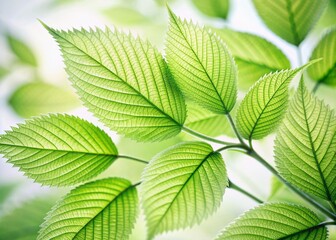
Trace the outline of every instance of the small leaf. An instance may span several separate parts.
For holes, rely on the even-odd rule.
[[[36,67],[37,65],[37,60],[35,55],[31,48],[25,43],[21,40],[13,36],[14,35],[6,34],[7,42],[11,50],[22,63],[30,65]]]
[[[229,10],[229,0],[206,0],[208,1],[200,0],[192,0],[193,3],[198,9],[200,11],[204,14],[211,17],[215,17],[225,19],[227,18]]]
[[[251,85],[264,75],[273,72],[284,69],[290,69],[290,63],[288,59],[280,49],[275,45],[259,36],[250,33],[240,32],[226,28],[224,29],[215,29],[216,33],[220,36],[227,45],[233,56],[238,67],[238,85],[240,89],[249,89]]]
[[[43,197],[29,200],[25,202],[20,206],[10,211],[4,215],[0,219],[0,240],[36,240],[40,226],[43,221],[43,219],[54,203],[54,200]]]
[[[62,112],[70,110],[75,107],[79,106],[79,102],[75,95],[61,87],[53,85],[48,83],[40,82],[31,82],[23,85],[16,89],[10,97],[9,102],[10,105],[19,116],[26,118],[43,114],[54,112]]]
[[[109,8],[105,8],[103,11],[104,15],[108,17],[112,22],[119,24],[132,26],[133,25],[137,25],[145,23],[149,21],[149,18],[144,15],[140,12],[137,9],[124,6],[114,6]]]
[[[316,214],[307,208],[301,206],[284,203],[271,203],[267,204],[264,204],[245,213],[223,231],[216,239],[219,240],[235,240],[233,239],[242,240],[258,240],[265,239],[269,240],[273,239],[310,240],[323,240],[327,239],[327,228],[323,225],[318,225],[322,222]]]
[[[156,141],[163,140],[176,135],[180,132],[186,117],[186,113],[184,99],[177,87],[162,56],[147,42],[119,32],[113,32],[108,28],[104,31],[98,29],[94,31],[76,30],[66,32],[55,30],[45,26],[50,33],[60,45],[69,77],[85,105],[108,127],[131,138],[141,141]]]
[[[312,79],[320,83],[329,85],[336,86],[336,28],[334,27],[327,32],[322,38],[321,40],[315,48],[310,58],[311,59],[315,59],[322,58],[322,60],[314,65],[308,69],[308,73]]]
[[[253,0],[255,6],[257,10],[259,15],[268,27],[271,30],[280,37],[288,42],[297,46],[302,42],[318,20],[322,14],[327,5],[328,0],[281,0],[273,1],[275,0]]]
[[[336,184],[335,180],[336,172],[336,119],[334,113],[324,103],[313,96],[308,92],[302,81],[294,98],[291,102],[287,113],[283,123],[279,129],[275,143],[275,152],[276,166],[281,175],[288,181],[294,185],[307,192],[326,200],[332,201],[336,201]]]
[[[237,128],[241,135],[246,139],[261,139],[274,131],[281,121],[287,108],[288,98],[289,95],[288,90],[288,86],[291,81],[305,66],[291,70],[286,70],[266,75],[253,85],[243,100],[237,112]]]
[[[8,69],[2,66],[0,66],[0,83],[2,79],[3,80],[5,76],[9,73]]]
[[[29,120],[24,124],[21,124],[11,130],[0,136],[0,153],[4,155],[8,162],[19,168],[29,177],[42,184],[55,186],[61,186],[72,185],[89,179],[96,176],[111,165],[117,157],[118,152],[114,144],[107,134],[97,127],[86,121],[73,116],[65,115],[51,115]]]
[[[146,216],[149,230],[149,239],[153,238],[157,234],[167,231],[184,228],[199,223],[218,208],[222,200],[223,195],[228,182],[225,165],[221,156],[218,152],[214,152],[211,146],[202,142],[185,142],[174,146],[159,154],[151,161],[144,171],[142,188],[143,192],[143,197],[142,201]]]
[[[101,239],[117,240],[122,239],[128,239],[136,220],[138,209],[138,198],[136,188],[128,180],[119,178],[110,178],[87,183],[78,187],[65,196],[53,209],[48,215],[42,226],[40,233],[37,240],[47,240],[52,239],[56,240],[71,239],[75,240],[84,239],[88,240]]]
[[[170,24],[167,39],[167,61],[174,77],[185,95],[205,108],[215,113],[222,114],[230,113],[235,104],[237,96],[237,88],[236,86],[237,72],[236,66],[232,57],[223,43],[217,36],[207,30],[196,25],[190,22],[183,21],[169,10],[170,16]]]
[[[225,135],[234,136],[230,125],[225,115],[213,113],[208,110],[192,104],[188,104],[188,116],[185,125],[189,128],[208,136],[217,137],[221,135]]]

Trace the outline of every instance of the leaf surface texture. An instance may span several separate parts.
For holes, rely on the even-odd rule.
[[[46,185],[61,186],[70,185],[87,180],[99,174],[114,162],[118,154],[116,147],[108,135],[100,129],[92,124],[86,121],[76,117],[67,115],[51,115],[29,120],[24,124],[20,124],[0,137],[0,151],[8,161],[25,173],[29,177],[40,183]]]
[[[143,193],[143,198],[142,202],[147,220],[149,234],[149,238],[153,238],[157,234],[167,231],[184,228],[199,223],[218,208],[222,200],[223,195],[228,182],[224,161],[219,153],[213,151],[211,146],[202,142],[185,142],[174,146],[159,154],[155,157],[146,168],[143,177],[143,183],[142,187]]]

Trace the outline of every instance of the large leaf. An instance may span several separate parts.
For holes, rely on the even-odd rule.
[[[203,13],[208,16],[213,17],[217,17],[219,18],[226,19],[228,15],[229,9],[229,0],[206,0],[208,1],[200,0],[192,0],[192,1],[197,8]]]
[[[216,137],[224,134],[226,135],[233,136],[233,131],[232,133],[231,127],[225,115],[213,113],[213,112],[192,104],[188,104],[188,116],[185,125],[189,128],[208,136]]]
[[[304,40],[306,36],[320,17],[326,7],[328,0],[275,0],[253,0],[255,6],[260,16],[267,26],[276,34],[288,42],[298,46]]]
[[[327,200],[332,201],[336,201],[336,184],[335,180],[336,176],[336,119],[334,113],[321,101],[312,96],[307,90],[302,81],[295,96],[291,102],[287,113],[283,123],[280,128],[275,143],[275,156],[277,169],[287,181],[307,192]]]
[[[250,33],[240,32],[226,28],[224,29],[215,29],[216,33],[224,40],[231,52],[238,66],[238,86],[243,89],[247,89],[263,75],[280,70],[290,68],[290,63],[288,59],[280,49],[275,45],[259,36]]]
[[[303,67],[291,70],[286,70],[266,75],[253,85],[243,100],[238,110],[236,119],[238,131],[246,139],[260,139],[266,136],[275,130],[275,129],[279,124],[284,114],[287,107],[288,97],[289,96],[288,89],[289,84],[291,81],[302,68]]]
[[[55,30],[45,26],[58,42],[61,48],[70,79],[84,103],[100,120],[113,130],[137,140],[146,141],[162,140],[174,136],[180,132],[186,117],[186,113],[184,100],[173,79],[162,56],[148,42],[144,42],[137,38],[118,32],[113,32],[108,28],[104,31],[98,29],[94,31],[76,30],[67,32]]]
[[[322,58],[322,60],[314,65],[307,70],[312,79],[320,83],[336,86],[336,28],[334,27],[328,31],[317,45],[314,50],[311,56],[311,59],[315,59]]]
[[[316,214],[310,210],[304,207],[285,203],[273,203],[260,206],[247,212],[226,228],[217,238],[217,240],[271,240],[275,239],[290,240],[323,240],[327,239],[327,228],[323,225],[318,225],[322,222]]]
[[[41,82],[31,82],[23,85],[16,89],[10,98],[9,103],[16,113],[20,116],[26,118],[43,114],[54,112],[61,112],[70,110],[75,107],[79,106],[79,102],[75,95],[69,91],[65,90],[64,88],[47,83]]]
[[[36,240],[40,226],[43,221],[43,219],[54,203],[55,202],[53,198],[49,199],[44,197],[45,198],[38,198],[29,200],[23,203],[18,207],[10,211],[4,215],[0,219],[0,240]]]
[[[6,35],[7,41],[7,42],[11,50],[22,63],[27,64],[33,66],[37,66],[37,60],[31,48],[25,43],[21,40],[12,35],[8,34]]]
[[[128,180],[117,178],[110,178],[88,183],[80,186],[73,190],[68,194],[58,203],[48,215],[44,223],[37,240],[47,240],[52,239],[56,240],[71,239],[75,240],[84,239],[88,240],[103,239],[115,240],[128,239],[136,219],[138,210],[138,198],[136,188]]]
[[[230,112],[236,102],[237,92],[236,84],[237,74],[236,66],[232,57],[223,43],[217,36],[205,29],[191,23],[182,20],[169,10],[170,14],[170,24],[167,39],[167,56],[168,64],[177,82],[186,95],[204,107],[216,113],[223,114]]]
[[[225,165],[221,156],[218,152],[214,152],[211,146],[202,142],[185,142],[174,146],[159,154],[155,157],[146,168],[143,177],[143,183],[142,187],[143,193],[143,199],[142,201],[148,225],[150,239],[160,233],[171,230],[184,228],[199,223],[205,218],[216,210],[220,204],[226,187],[228,182]]]
[[[86,121],[73,116],[63,115],[52,115],[28,120],[25,124],[21,124],[5,134],[0,136],[0,151],[14,166],[18,167],[29,177],[40,183],[47,185],[55,185],[59,186],[70,185],[89,179],[99,174],[114,162],[118,154],[118,152],[114,144],[107,134],[97,127]]]

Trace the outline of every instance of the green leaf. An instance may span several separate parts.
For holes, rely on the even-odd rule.
[[[216,239],[219,240],[224,240],[228,239],[233,240],[271,240],[275,239],[292,240],[323,240],[327,239],[327,228],[323,225],[318,225],[322,222],[316,214],[307,208],[301,206],[284,203],[271,203],[262,205],[247,212],[226,228]]]
[[[4,215],[0,219],[0,240],[36,240],[38,233],[40,225],[43,221],[43,219],[54,203],[54,199],[42,198],[37,198],[29,200],[25,202],[20,206],[11,211]]]
[[[273,1],[275,0],[253,0],[255,6],[257,10],[259,15],[270,30],[271,30],[280,37],[288,42],[297,46],[302,42],[318,20],[322,14],[327,5],[328,0],[281,0]]]
[[[0,153],[4,155],[8,162],[19,168],[29,177],[40,183],[46,185],[61,186],[70,185],[81,182],[96,176],[111,165],[117,157],[118,152],[114,144],[107,134],[97,127],[86,121],[73,116],[65,115],[51,115],[29,120],[24,124],[21,124],[11,130],[0,136]]]
[[[79,102],[75,95],[69,91],[65,90],[64,88],[47,83],[41,82],[31,82],[23,85],[16,89],[10,97],[9,102],[10,105],[19,116],[26,118],[43,114],[54,112],[61,112],[70,110],[75,107],[79,106]]]
[[[232,130],[230,125],[225,115],[221,114],[217,114],[212,112],[208,110],[192,104],[188,104],[188,116],[185,125],[189,128],[208,136],[217,137],[221,135],[226,135],[233,136]]]
[[[1,206],[8,198],[12,193],[17,186],[16,184],[10,183],[1,183],[0,186],[0,214],[1,212]]]
[[[241,135],[246,139],[261,139],[274,131],[281,121],[286,110],[289,96],[288,86],[291,81],[305,66],[291,70],[286,70],[266,75],[253,85],[243,100],[238,110],[236,119],[237,123],[237,128]]]
[[[222,200],[223,195],[228,182],[225,165],[220,153],[214,152],[211,146],[202,142],[185,142],[174,146],[159,154],[151,161],[144,171],[142,188],[143,194],[142,202],[147,220],[149,231],[149,239],[153,238],[157,234],[167,231],[184,228],[199,223],[218,208]]]
[[[119,178],[110,178],[88,183],[80,186],[73,190],[68,194],[58,203],[48,215],[42,226],[40,233],[37,240],[47,240],[52,239],[56,240],[71,239],[75,240],[82,239],[90,240],[99,239],[107,239],[111,240],[128,239],[136,220],[138,209],[138,199],[136,187],[127,180]]]
[[[212,112],[220,114],[225,114],[230,112],[235,104],[237,96],[237,88],[236,86],[237,72],[236,66],[232,57],[223,43],[217,36],[207,30],[196,25],[190,22],[183,21],[169,10],[170,16],[170,24],[167,39],[167,61],[174,77],[184,93],[188,97]]]
[[[294,185],[307,192],[326,200],[332,201],[336,201],[336,185],[335,181],[336,171],[336,119],[334,113],[324,103],[313,96],[309,93],[303,83],[301,82],[297,92],[289,107],[288,112],[279,130],[275,143],[275,152],[276,166],[281,175],[288,181]]]
[[[137,25],[145,23],[149,21],[149,18],[141,13],[137,9],[124,6],[114,6],[109,8],[105,8],[103,11],[104,15],[108,17],[112,22],[119,24],[132,26],[133,25]]]
[[[227,18],[229,10],[229,0],[206,0],[208,1],[200,0],[192,0],[193,4],[204,14],[211,17],[215,17],[225,19]]]
[[[320,83],[329,85],[336,86],[336,26],[327,32],[322,38],[315,48],[310,58],[311,59],[315,59],[322,58],[322,60],[314,65],[310,68],[309,67],[308,73],[312,79]]]
[[[177,87],[162,56],[148,43],[119,32],[113,32],[108,28],[104,31],[98,29],[94,31],[76,30],[66,32],[55,30],[45,26],[58,42],[61,48],[69,77],[85,105],[92,112],[107,126],[121,134],[140,141],[159,141],[176,135],[180,132],[186,117],[186,113],[184,99]]]
[[[8,34],[6,35],[7,41],[7,42],[13,54],[17,55],[16,56],[22,63],[30,65],[36,67],[37,65],[37,60],[35,55],[31,48],[25,43],[21,40],[12,35]]]
[[[2,66],[0,66],[0,83],[2,79],[3,80],[4,77],[9,73],[8,69]]]
[[[249,89],[251,85],[264,75],[273,72],[284,69],[290,69],[290,63],[288,59],[280,49],[272,43],[261,37],[250,33],[240,32],[226,28],[224,29],[214,29],[227,45],[233,56],[238,67],[238,85],[240,89]]]

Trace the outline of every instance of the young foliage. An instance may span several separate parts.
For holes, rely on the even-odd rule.
[[[0,152],[15,166],[20,168],[27,176],[44,185],[61,186],[72,185],[89,179],[96,176],[112,164],[118,155],[118,151],[109,136],[99,128],[88,122],[73,116],[63,115],[51,115],[29,120],[24,124],[20,124],[0,137]]]
[[[164,60],[159,52],[154,48],[149,43],[117,31],[112,31],[107,28],[103,31],[99,29],[87,31],[88,30],[59,31],[45,26],[60,45],[69,77],[85,105],[92,112],[107,126],[121,134],[140,141],[159,141],[174,136],[180,132],[186,117],[185,103],[183,97],[177,88]]]
[[[225,115],[219,114],[214,113],[201,107],[192,104],[188,104],[188,116],[185,125],[189,128],[208,136],[216,137],[225,134],[225,135],[234,136],[231,130],[230,125]]]
[[[327,6],[328,0],[275,0],[253,0],[255,6],[257,10],[259,15],[270,30],[271,30],[280,37],[288,42],[297,46],[304,40],[307,35],[314,25],[318,20]]]
[[[204,14],[208,16],[213,17],[225,19],[227,18],[229,12],[229,8],[230,4],[229,0],[206,0],[208,1],[200,0],[192,0],[193,3],[197,8],[200,11]]]
[[[240,32],[226,28],[224,29],[214,29],[227,45],[234,58],[239,70],[238,73],[238,86],[243,89],[247,89],[262,76],[268,73],[290,68],[290,63],[288,59],[279,48],[267,40],[259,36],[250,33]]]
[[[33,66],[34,67],[36,67],[38,65],[37,60],[31,48],[25,43],[21,40],[12,35],[8,34],[6,36],[7,42],[11,50],[15,55],[21,63]]]
[[[327,229],[322,223],[321,219],[312,211],[302,206],[283,203],[268,203],[260,206],[247,212],[226,228],[224,230],[215,240],[259,240],[263,239],[268,240],[276,239],[289,240],[325,240],[327,237]]]
[[[222,114],[229,113],[235,105],[237,94],[236,79],[237,81],[237,71],[235,63],[231,55],[221,40],[213,33],[190,22],[184,21],[178,17],[169,9],[170,19],[169,29],[167,35],[167,47],[166,51],[168,64],[175,79],[185,95],[207,109],[215,113]]]
[[[243,100],[238,109],[236,118],[237,124],[237,128],[241,135],[246,139],[260,139],[266,136],[275,130],[275,129],[279,124],[284,114],[287,107],[288,97],[288,87],[291,80],[305,67],[303,67],[291,70],[286,70],[266,75],[253,85]]]
[[[275,144],[275,156],[277,169],[284,177],[288,181],[294,185],[307,192],[324,199],[335,202],[336,198],[336,184],[335,180],[336,176],[336,119],[334,113],[321,101],[312,96],[301,81],[297,92],[289,107],[288,112],[278,132]]]
[[[315,48],[311,55],[310,59],[315,59],[322,58],[322,60],[310,68],[308,69],[308,73],[312,79],[320,83],[329,85],[336,86],[336,26],[327,32],[320,41]]]
[[[202,142],[184,142],[170,148],[154,157],[150,163],[146,168],[143,175],[143,182],[142,189],[143,195],[142,204],[145,211],[150,240],[156,235],[163,232],[188,227],[200,222],[217,209],[221,202],[225,189],[228,184],[226,169],[220,153],[214,152],[211,146]]]
[[[19,116],[26,118],[28,118],[32,116],[36,116],[40,114],[44,114],[52,112],[59,112],[71,110],[73,108],[79,106],[79,102],[76,97],[72,92],[66,90],[61,87],[53,85],[48,83],[40,82],[33,82],[22,85],[18,88],[14,92],[10,97],[8,101],[10,105]]]
[[[136,189],[128,180],[119,178],[109,178],[84,184],[74,189],[61,200],[48,214],[37,239],[40,240],[47,240],[52,239],[56,240],[71,239],[75,240],[84,239],[88,240],[101,239],[117,240],[122,239],[128,239],[136,220],[138,209],[138,198]]]

